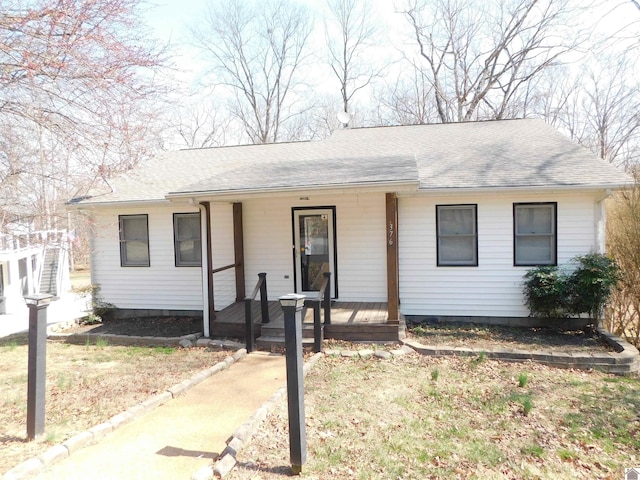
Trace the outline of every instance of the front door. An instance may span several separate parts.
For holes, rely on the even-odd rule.
[[[331,272],[331,296],[335,298],[335,279],[336,275],[335,254],[334,208],[319,208],[315,209],[294,209],[294,242],[296,282],[296,293],[311,294],[319,292],[323,279],[323,272]]]

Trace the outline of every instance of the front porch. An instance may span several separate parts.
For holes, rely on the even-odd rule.
[[[404,321],[388,321],[388,304],[384,302],[347,302],[333,301],[331,307],[331,323],[324,326],[324,338],[353,341],[394,342],[404,337],[405,325]],[[215,318],[210,324],[212,337],[228,337],[245,338],[245,306],[244,302],[237,302],[216,313]],[[253,301],[252,306],[252,317],[256,336],[260,336],[265,325],[271,330],[283,328],[284,320],[282,309],[278,301],[269,301],[268,306],[270,322],[264,325],[261,320],[261,306],[259,301]],[[303,329],[312,331],[313,323],[313,309],[306,306],[303,310]]]

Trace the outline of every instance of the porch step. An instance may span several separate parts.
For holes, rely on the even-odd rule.
[[[58,294],[57,287],[58,264],[58,260],[60,249],[59,247],[52,247],[46,249],[43,261],[43,268],[41,274],[39,289],[39,293],[47,293],[55,296]]]
[[[397,323],[369,324],[364,323],[356,325],[350,324],[332,324],[325,326],[324,333],[324,338],[329,338],[338,340],[362,342],[370,341],[375,342],[397,342],[405,337],[406,325],[404,320],[401,320]]]
[[[284,347],[285,341],[284,324],[282,320],[262,325],[260,336],[256,340],[256,344],[259,349],[269,350],[273,347]],[[314,342],[314,324],[304,323],[302,325],[302,339],[303,347],[308,346],[312,346]]]
[[[261,336],[280,337],[284,338],[284,324],[281,322],[275,323],[271,322],[273,323],[262,324],[261,331]],[[309,337],[313,338],[314,332],[314,328],[313,324],[308,324],[304,323],[302,326],[302,337]]]
[[[260,350],[264,350],[268,351],[275,347],[284,349],[285,344],[285,340],[284,336],[266,336],[262,335],[256,339],[256,347]],[[303,348],[308,348],[313,347],[314,343],[313,337],[309,338],[303,336],[302,341]]]

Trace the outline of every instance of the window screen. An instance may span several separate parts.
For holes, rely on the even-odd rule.
[[[179,214],[174,214],[174,230],[175,252],[175,262],[176,266],[201,266],[201,245],[200,222],[200,213],[181,213]]]
[[[477,205],[440,205],[436,207],[438,266],[478,266],[477,249]]]
[[[543,204],[514,204],[514,264],[519,266],[556,265],[556,203],[545,203]]]
[[[150,266],[149,251],[148,221],[147,215],[123,215],[119,216],[120,232],[120,244],[121,266]]]

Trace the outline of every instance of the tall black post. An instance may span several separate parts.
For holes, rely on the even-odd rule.
[[[305,299],[305,295],[289,294],[279,298],[284,314],[284,322],[286,357],[287,388],[288,408],[290,453],[291,468],[294,475],[300,474],[307,457],[305,419],[304,400],[302,341],[302,320],[301,313]]]
[[[46,310],[52,297],[47,294],[24,296],[29,309],[28,355],[27,439],[32,440],[44,433],[45,417],[46,358],[47,318]]]

